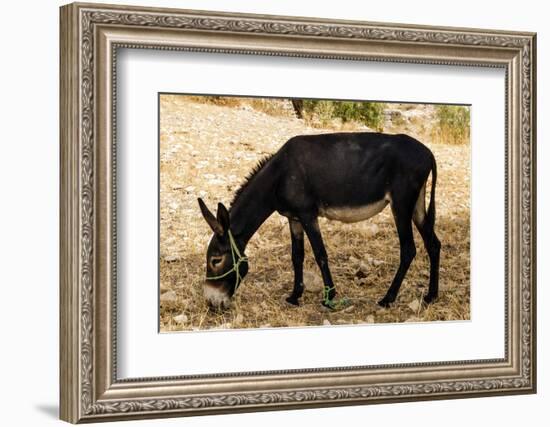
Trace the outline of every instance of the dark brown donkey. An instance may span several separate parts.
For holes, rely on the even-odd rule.
[[[435,217],[435,194],[437,175],[435,158],[430,150],[420,142],[406,135],[393,135],[378,133],[335,133],[292,137],[274,154],[258,164],[235,195],[229,211],[219,202],[216,217],[211,213],[202,200],[198,200],[202,214],[214,233],[207,249],[207,273],[204,288],[205,297],[213,307],[225,307],[248,271],[248,261],[244,253],[247,243],[263,222],[275,211],[289,219],[292,247],[292,260],[294,271],[294,287],[287,301],[298,306],[303,289],[304,230],[311,245],[324,282],[323,304],[332,308],[336,293],[318,221],[319,216],[346,222],[360,221],[374,216],[390,204],[398,233],[400,245],[400,263],[394,278],[386,294],[378,303],[386,308],[395,300],[404,277],[416,253],[412,227],[412,222],[418,228],[430,259],[430,274],[429,289],[424,299],[429,304],[437,298],[440,249],[440,243],[434,231]],[[426,183],[431,171],[432,175],[431,195],[427,212],[425,206]]]

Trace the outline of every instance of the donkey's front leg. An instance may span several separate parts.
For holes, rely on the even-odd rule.
[[[303,227],[307,235],[314,253],[316,261],[321,271],[324,285],[324,288],[322,304],[327,307],[332,308],[332,304],[331,303],[336,294],[335,286],[334,286],[328,264],[328,258],[319,227],[318,221],[316,217],[308,218],[310,217],[300,218]]]
[[[300,222],[293,219],[289,219],[292,247],[292,260],[294,272],[294,285],[292,293],[289,297],[286,298],[286,301],[294,305],[299,305],[299,299],[303,293],[303,272],[304,250],[304,231]]]

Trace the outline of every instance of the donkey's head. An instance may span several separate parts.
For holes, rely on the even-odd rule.
[[[230,230],[230,219],[229,212],[223,204],[219,202],[216,216],[208,209],[202,199],[198,199],[201,211],[204,218],[214,233],[209,243],[206,258],[206,279],[203,286],[204,294],[210,305],[216,308],[226,308],[229,304],[230,299],[233,295],[240,283],[248,272],[248,263],[243,250],[239,248]]]

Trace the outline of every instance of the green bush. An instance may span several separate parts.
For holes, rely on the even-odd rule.
[[[338,101],[318,100],[304,100],[301,105],[302,111],[302,116],[309,118],[310,120],[319,122],[324,125],[334,119],[340,119],[343,123],[350,122],[356,122],[377,130],[382,128],[385,104],[381,103],[371,102]]]
[[[362,123],[372,128],[377,129],[381,127],[383,119],[384,104],[369,102],[351,102],[345,101],[343,102],[337,102],[335,110],[335,115],[340,118],[345,122],[353,121]]]
[[[462,106],[440,105],[436,105],[436,114],[438,127],[436,131],[436,136],[442,143],[451,144],[462,144],[469,143],[470,135],[470,108]]]

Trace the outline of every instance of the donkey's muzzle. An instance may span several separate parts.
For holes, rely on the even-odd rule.
[[[222,310],[228,308],[230,304],[230,296],[225,287],[222,283],[210,281],[206,280],[203,286],[203,292],[206,299],[210,307],[218,310]]]

